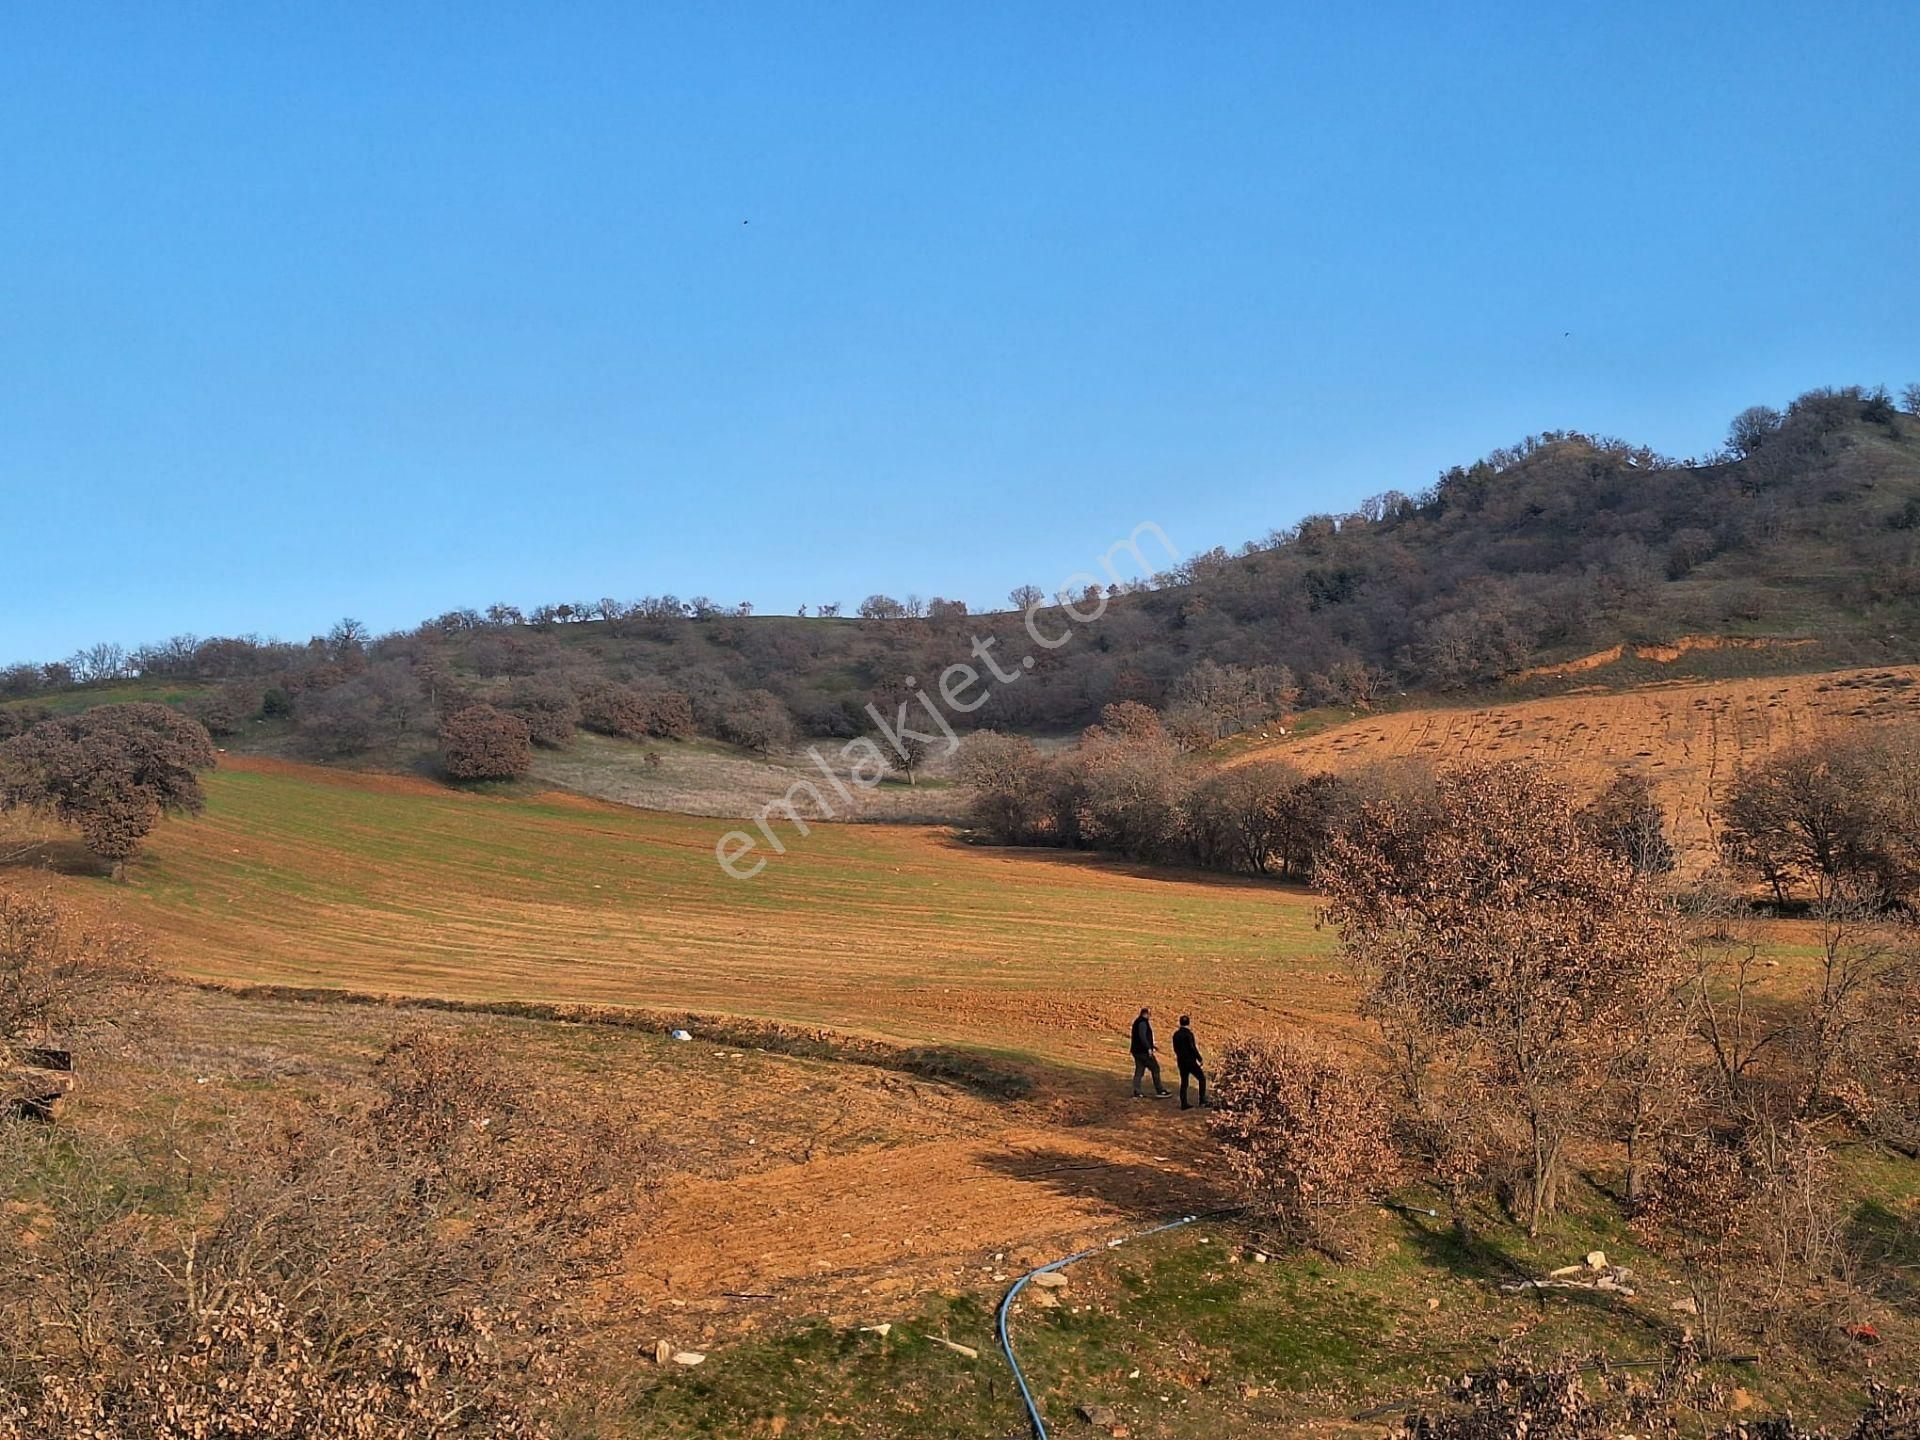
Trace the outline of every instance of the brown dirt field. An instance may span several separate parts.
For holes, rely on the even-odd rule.
[[[1211,1149],[1200,1117],[1066,1080],[1044,1099],[1008,1104],[909,1076],[606,1027],[228,996],[181,988],[163,993],[148,1023],[123,1043],[89,1053],[61,1123],[143,1133],[357,1091],[374,1056],[403,1028],[419,1026],[477,1036],[497,1051],[513,1080],[558,1114],[589,1100],[664,1147],[668,1176],[631,1224],[622,1262],[592,1303],[600,1323],[643,1337],[668,1329],[682,1344],[734,1335],[768,1321],[817,1317],[863,1323],[901,1313],[917,1295],[992,1287],[1018,1250],[1040,1260],[1137,1228],[1140,1218],[1219,1202],[1205,1169]]]
[[[1847,725],[1920,720],[1920,667],[1890,667],[1800,676],[1657,685],[1622,692],[1578,694],[1483,707],[1409,710],[1355,720],[1304,738],[1256,746],[1224,761],[1228,766],[1282,758],[1312,771],[1341,771],[1379,760],[1488,761],[1524,758],[1547,762],[1579,783],[1597,789],[1622,770],[1641,770],[1652,778],[1671,815],[1673,838],[1686,866],[1700,867],[1713,855],[1716,805],[1738,768],[1792,743]]]

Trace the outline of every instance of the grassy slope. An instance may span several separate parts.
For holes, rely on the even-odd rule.
[[[958,1041],[1074,1062],[1108,1056],[1138,1003],[1194,1008],[1243,1025],[1279,1012],[1318,1017],[1345,1011],[1312,897],[1296,889],[1220,878],[1155,874],[1079,855],[970,849],[938,831],[872,826],[818,826],[752,881],[733,881],[717,868],[712,849],[727,822],[630,810],[552,794],[525,798],[458,793],[410,779],[350,775],[259,761],[234,761],[210,778],[207,815],[162,828],[133,872],[129,906],[174,969],[194,977],[350,987],[471,999],[573,1000],[714,1009],[871,1030],[910,1040]]]

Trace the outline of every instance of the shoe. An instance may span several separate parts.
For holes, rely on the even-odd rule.
[[[1158,1091],[1151,1098],[1156,1100],[1173,1098],[1173,1092],[1167,1091]]]
[[[1193,1106],[1187,1103],[1183,1102],[1180,1108],[1184,1111],[1193,1108]]]

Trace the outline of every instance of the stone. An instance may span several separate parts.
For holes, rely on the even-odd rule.
[[[1051,1271],[1034,1276],[1031,1282],[1033,1286],[1043,1289],[1054,1290],[1063,1289],[1067,1287],[1069,1283],[1068,1277],[1059,1271]]]
[[[703,1363],[707,1357],[704,1353],[691,1351],[676,1351],[672,1357],[673,1363],[686,1367],[698,1366]]]
[[[1585,1257],[1585,1265],[1592,1270],[1604,1270],[1608,1268],[1608,1260],[1604,1251],[1595,1250],[1588,1253]]]
[[[670,1341],[663,1339],[656,1342],[653,1352],[655,1363],[662,1365],[670,1363],[674,1353],[674,1348]]]
[[[1103,1429],[1110,1429],[1117,1424],[1117,1413],[1110,1407],[1102,1405],[1081,1405],[1077,1410],[1079,1417],[1088,1424]]]

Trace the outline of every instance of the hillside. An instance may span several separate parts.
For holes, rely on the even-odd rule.
[[[1228,767],[1281,758],[1314,772],[1341,772],[1382,760],[1481,761],[1532,759],[1547,762],[1572,782],[1597,790],[1620,771],[1638,771],[1651,777],[1669,816],[1672,838],[1687,868],[1702,866],[1713,854],[1717,808],[1738,769],[1786,746],[1846,725],[1920,721],[1920,667],[1905,666],[1788,677],[1665,683],[1624,690],[1583,692],[1476,707],[1420,707],[1352,719],[1296,738],[1247,738],[1224,748]]]
[[[1160,560],[1149,538],[1138,561],[1120,552],[1105,614],[1078,627],[1050,611],[1043,628],[1072,637],[1058,649],[1038,650],[1017,613],[969,614],[960,603],[935,601],[917,615],[882,596],[866,608],[886,618],[773,617],[671,596],[451,611],[409,633],[376,638],[349,624],[303,645],[186,637],[129,654],[109,645],[66,664],[0,670],[0,697],[63,708],[123,691],[129,672],[196,709],[235,747],[307,758],[398,767],[431,766],[437,715],[477,699],[551,717],[612,686],[637,686],[679,708],[655,733],[695,733],[768,753],[810,736],[848,737],[872,727],[863,707],[903,699],[908,678],[926,679],[990,646],[1000,658],[1035,662],[954,722],[1050,733],[1082,727],[1112,700],[1177,701],[1181,678],[1201,662],[1287,668],[1309,704],[1373,702],[1393,690],[1474,691],[1522,674],[1533,692],[1585,682],[1551,667],[1613,646],[1663,646],[1685,635],[1789,640],[1792,647],[1683,656],[1674,672],[1724,674],[1904,663],[1920,660],[1920,420],[1861,390],[1815,391],[1740,431],[1738,453],[1683,464],[1623,442],[1551,432],[1446,473],[1416,494],[1388,491],[1349,515],[1313,515],[1233,554],[1218,548],[1147,576]]]

